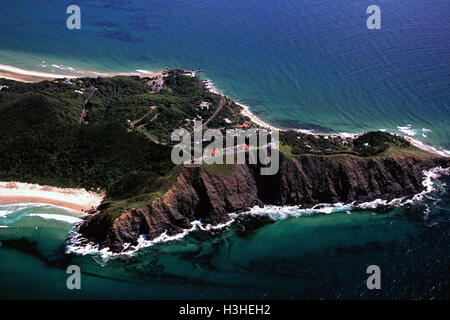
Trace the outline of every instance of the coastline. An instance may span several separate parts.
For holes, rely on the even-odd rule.
[[[71,209],[78,211],[87,211],[98,206],[103,201],[104,193],[98,193],[86,191],[85,189],[65,188],[60,188],[35,184],[16,182],[10,181],[12,182],[0,182],[0,204],[22,203],[26,203],[30,202],[50,204]]]
[[[401,135],[394,133],[392,133],[402,137],[409,142],[414,146],[419,149],[435,155],[445,157],[449,157],[449,155],[442,151],[440,151],[435,148],[424,143],[409,136]],[[249,107],[240,103],[235,103],[242,107],[241,113],[245,116],[250,117],[251,121],[260,126],[269,130],[287,131],[287,129],[278,128],[267,123],[262,120],[255,115],[251,112]],[[356,133],[352,134],[346,133],[331,133],[329,134],[312,132],[308,130],[296,129],[292,129],[295,131],[310,135],[317,136],[338,136],[343,139],[356,138],[363,133]]]
[[[75,78],[75,76],[57,74],[28,70],[23,69],[12,66],[0,64],[0,78],[4,78],[6,79],[29,83],[32,82],[37,82],[45,80],[50,80],[66,78]]]
[[[328,215],[343,212],[350,216],[354,210],[374,210],[378,208],[384,208],[403,207],[420,201],[435,190],[433,183],[442,176],[450,174],[450,168],[435,167],[429,170],[424,170],[422,183],[424,190],[409,198],[405,197],[395,198],[388,200],[378,198],[374,200],[357,204],[354,201],[350,203],[339,202],[335,203],[325,203],[317,204],[311,208],[301,208],[297,205],[293,205],[279,206],[275,205],[255,206],[244,212],[228,214],[229,219],[227,222],[216,224],[203,224],[198,220],[190,222],[190,228],[181,229],[181,232],[171,235],[164,232],[150,241],[141,235],[137,240],[137,244],[125,243],[122,251],[117,253],[111,251],[109,247],[100,248],[100,246],[84,237],[79,231],[79,225],[74,228],[69,234],[66,244],[66,254],[90,255],[99,255],[105,262],[114,257],[121,256],[132,256],[138,251],[143,248],[150,247],[156,244],[169,242],[183,239],[192,232],[198,230],[204,231],[219,230],[227,228],[233,224],[238,218],[246,216],[265,216],[273,221],[282,220],[292,217],[304,217],[319,214],[323,214]]]
[[[250,118],[252,122],[253,122],[259,126],[270,130],[284,131],[288,131],[285,129],[279,128],[271,125],[264,121],[259,118],[251,112],[249,107],[240,103],[235,102],[237,103],[236,104],[240,106],[242,108],[241,113],[241,114]]]
[[[135,72],[121,73],[103,73],[91,71],[78,71],[79,75],[66,75],[27,70],[12,66],[0,64],[0,78],[8,79],[23,82],[39,82],[45,80],[51,80],[68,78],[70,79],[82,77],[110,77],[119,75],[128,76],[151,77],[161,76],[163,71],[136,70]],[[241,103],[235,102],[242,108],[241,113],[249,118],[254,123],[261,127],[265,128],[269,130],[286,131],[288,130],[271,125],[261,119],[251,112],[250,107]],[[446,152],[437,150],[437,149],[411,137],[406,135],[400,135],[416,147],[422,150],[439,156],[450,157],[450,155]],[[329,134],[313,132],[308,130],[294,129],[293,130],[306,134],[317,136],[339,136],[344,139],[358,137],[361,133],[350,134],[348,133],[341,133]],[[215,94],[222,94],[219,89],[215,86],[213,81],[205,78],[204,83],[206,89]]]
[[[77,74],[64,74],[50,73],[38,71],[28,70],[8,65],[0,64],[0,78],[22,82],[31,83],[38,82],[46,80],[65,79],[71,79],[83,77],[111,77],[121,75],[126,76],[152,77],[161,75],[162,71],[153,72],[146,70],[137,70],[133,72],[101,73],[102,72],[86,71],[76,71]]]
[[[449,157],[450,155],[447,154],[443,152],[438,151],[436,148],[429,146],[422,142],[413,138],[406,136],[402,136],[404,139],[408,141],[417,148],[436,155],[445,157]]]
[[[251,121],[259,126],[269,130],[287,131],[290,129],[285,129],[273,126],[259,118],[251,112],[250,107],[241,103],[235,101],[235,103],[242,108],[241,110],[241,114],[248,117]],[[432,154],[445,157],[450,157],[450,155],[443,151],[440,151],[433,147],[426,144],[407,135],[402,135],[395,133],[391,133],[400,136],[404,138],[417,148]],[[359,136],[364,133],[325,133],[313,132],[309,130],[303,129],[292,129],[292,130],[306,134],[316,136],[338,136],[344,139],[353,139]],[[211,92],[217,94],[222,94],[218,88],[214,84],[211,80],[207,79],[208,80],[204,80],[206,88]]]

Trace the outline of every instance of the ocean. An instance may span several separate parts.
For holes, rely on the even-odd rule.
[[[87,71],[106,72],[131,72],[175,67],[203,70],[200,75],[213,81],[221,92],[250,107],[251,111],[267,122],[277,126],[318,131],[355,133],[380,129],[409,136],[433,146],[444,152],[450,150],[450,18],[450,3],[446,0],[377,0],[381,13],[381,30],[367,30],[366,25],[366,9],[373,1],[327,0],[226,0],[150,0],[78,0],[81,11],[81,30],[68,30],[66,9],[74,1],[58,0],[33,1],[17,0],[2,3],[0,14],[0,64],[49,73],[84,75]],[[448,176],[436,181],[435,190],[418,204],[382,212],[344,209],[330,214],[292,212],[286,208],[261,214],[243,216],[222,230],[193,232],[181,240],[161,243],[141,250],[131,257],[102,258],[96,255],[65,255],[67,235],[78,218],[76,213],[52,206],[32,204],[0,205],[0,298],[135,299],[229,298],[282,299],[419,299],[448,298],[450,290],[450,199],[448,193]],[[379,265],[382,273],[382,290],[368,290],[366,268],[370,265]],[[82,290],[67,290],[68,265],[79,265],[82,271]]]
[[[196,231],[179,240],[164,242],[139,250],[131,256],[110,256],[65,254],[67,236],[77,218],[77,214],[57,207],[41,204],[0,204],[0,272],[0,299],[241,299],[448,299],[450,290],[450,231],[450,198],[446,184],[450,183],[449,175],[433,181],[434,190],[415,205],[396,208],[387,212],[377,212],[336,207],[333,213],[304,212],[290,208],[276,208],[254,209],[251,215],[241,215],[230,225],[222,230]],[[369,275],[365,271],[369,265],[378,265],[381,271],[381,290],[369,290],[365,284]],[[69,276],[66,271],[71,264],[81,268],[81,290],[68,290],[66,284]]]
[[[407,135],[443,150],[450,150],[450,43],[450,3],[446,0],[413,0],[406,2],[399,0],[378,0],[377,4],[381,10],[381,30],[368,30],[366,26],[366,9],[374,1],[328,0],[246,0],[213,1],[209,0],[120,0],[77,0],[81,10],[81,30],[67,30],[66,25],[66,10],[73,0],[47,0],[37,2],[18,0],[2,3],[0,27],[3,31],[0,41],[0,63],[37,71],[80,75],[87,70],[102,72],[133,72],[137,70],[156,70],[175,67],[204,70],[200,75],[213,81],[222,92],[236,100],[249,106],[253,112],[267,122],[280,127],[352,133],[381,129],[400,134]]]

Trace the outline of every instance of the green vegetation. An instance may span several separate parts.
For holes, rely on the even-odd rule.
[[[289,157],[291,158],[295,155],[292,152],[292,146],[289,145],[284,143],[285,142],[280,142],[279,148],[281,152],[288,156]]]
[[[113,219],[119,216],[123,212],[130,209],[141,208],[152,203],[152,202],[166,193],[175,182],[181,170],[180,166],[173,168],[166,176],[160,176],[155,179],[146,179],[146,177],[135,173],[128,175],[112,185],[108,192],[109,198],[98,208],[103,212],[101,213],[108,216]],[[119,193],[124,190],[124,193]]]
[[[151,202],[165,193],[175,181],[181,167],[175,167],[170,159],[170,133],[177,128],[184,128],[192,132],[192,120],[202,118],[204,122],[213,114],[220,101],[221,97],[206,90],[199,78],[184,76],[178,71],[170,71],[164,79],[164,84],[158,92],[152,90],[152,79],[135,77],[88,78],[48,81],[30,84],[0,79],[0,85],[7,85],[0,92],[0,180],[10,180],[53,185],[63,187],[82,187],[95,190],[99,188],[107,191],[107,197],[101,208],[104,213],[113,217],[119,215],[122,210],[140,207]],[[210,122],[209,127],[223,127],[230,126],[223,119],[227,118],[236,123],[243,123],[245,119],[234,102],[228,100],[219,115]],[[202,101],[211,102],[211,108],[202,110],[199,106]],[[85,101],[89,98],[86,104],[87,113],[82,124],[80,120]],[[204,170],[219,173],[229,171],[219,167]]]
[[[280,141],[286,146],[290,146],[290,153],[294,155],[307,154],[323,154],[327,155],[345,153],[351,153],[352,151],[348,145],[348,141],[338,136],[333,137],[322,135],[313,135],[305,134],[293,131],[280,132]]]
[[[233,165],[227,164],[201,164],[201,169],[210,174],[220,177],[232,176],[233,174]]]
[[[117,217],[123,210],[145,206],[165,193],[176,180],[181,168],[173,165],[170,159],[171,147],[170,135],[175,128],[184,128],[192,132],[192,120],[201,118],[204,122],[211,117],[219,104],[221,97],[206,90],[199,78],[182,75],[179,71],[169,71],[163,85],[158,90],[154,90],[154,79],[122,76],[109,78],[85,78],[73,80],[58,80],[29,84],[0,79],[0,85],[7,85],[0,92],[0,180],[9,180],[38,183],[66,187],[80,187],[106,190],[107,196],[100,209],[110,218]],[[426,157],[431,155],[411,146],[405,139],[380,132],[365,133],[356,139],[348,139],[337,136],[313,136],[292,131],[280,132],[280,151],[291,157],[298,155],[330,155],[342,157],[343,162],[348,154],[362,157],[383,156],[415,156]],[[241,115],[239,106],[228,98],[221,112],[209,123],[208,127],[227,129],[249,120]],[[222,177],[232,175],[232,165],[203,165],[200,169],[210,174]],[[202,109],[198,106],[203,102],[209,102],[212,107]],[[87,110],[84,120],[80,123],[83,108]]]
[[[361,157],[400,156],[433,156],[428,153],[414,147],[406,140],[399,136],[395,136],[381,131],[364,133],[355,139],[342,137],[337,135],[308,135],[292,131],[289,131],[280,133],[280,150],[288,156],[299,155],[352,155]]]

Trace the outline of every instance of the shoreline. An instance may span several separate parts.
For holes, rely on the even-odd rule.
[[[0,64],[0,78],[3,78],[23,82],[39,82],[45,80],[51,80],[68,78],[70,79],[82,77],[111,77],[120,75],[127,76],[153,77],[162,75],[162,71],[136,70],[135,72],[123,73],[103,73],[91,71],[78,71],[80,75],[67,75],[48,73],[37,71],[23,69],[12,66]],[[250,107],[241,103],[237,102],[233,99],[241,108],[241,114],[248,117],[253,122],[259,126],[269,130],[288,131],[289,129],[278,128],[264,121],[251,112]],[[404,138],[417,148],[432,154],[445,157],[449,157],[450,155],[443,151],[439,151],[434,147],[426,144],[409,136],[400,135],[395,133],[390,133],[401,136]],[[364,133],[356,133],[352,134],[348,133],[334,133],[330,134],[311,132],[310,130],[296,129],[292,129],[292,130],[306,134],[318,136],[339,136],[344,139],[356,137]],[[213,81],[208,79],[203,79],[206,89],[215,94],[222,94],[219,89],[215,86]],[[186,70],[186,72],[192,72],[187,70]]]
[[[442,151],[437,150],[435,147],[426,144],[409,136],[406,136],[394,133],[390,133],[402,137],[409,142],[414,146],[419,149],[438,156],[446,157],[450,157],[449,155]],[[288,131],[288,129],[283,129],[273,126],[262,120],[255,115],[251,112],[249,107],[240,103],[235,103],[242,107],[241,114],[250,118],[251,121],[260,126],[269,130]],[[355,138],[363,134],[364,133],[318,133],[312,132],[308,130],[298,129],[291,129],[308,135],[319,136],[338,136],[344,139]]]
[[[58,74],[48,73],[37,71],[27,70],[19,68],[12,66],[0,64],[0,78],[3,78],[23,82],[38,82],[46,80],[50,80],[68,78],[75,78],[75,76],[66,75]]]
[[[402,135],[403,138],[408,141],[414,146],[419,149],[436,155],[445,157],[449,157],[450,155],[448,155],[444,152],[442,152],[431,146],[429,146],[422,142],[413,138],[406,136],[404,136]]]
[[[20,204],[27,203],[34,203],[38,204],[51,205],[63,208],[68,209],[74,210],[78,212],[84,212],[89,210],[86,207],[78,205],[74,203],[67,202],[46,198],[42,198],[30,196],[0,196],[0,205]]]
[[[266,205],[263,207],[255,206],[244,212],[238,213],[228,213],[229,220],[215,225],[209,224],[204,225],[198,220],[190,222],[191,227],[183,229],[179,233],[169,236],[166,231],[157,236],[153,239],[149,240],[140,235],[135,246],[130,243],[124,243],[122,251],[117,253],[111,251],[109,247],[100,248],[97,244],[85,238],[79,233],[79,229],[76,227],[70,232],[66,244],[66,254],[89,255],[98,255],[107,262],[110,258],[121,256],[132,256],[142,248],[150,247],[156,244],[180,240],[193,231],[200,230],[204,231],[217,230],[221,230],[230,226],[240,217],[249,216],[266,216],[274,221],[281,220],[291,217],[305,217],[317,214],[333,214],[344,211],[350,216],[354,210],[374,210],[378,208],[391,208],[402,207],[422,200],[424,196],[429,194],[435,190],[432,183],[441,176],[450,174],[450,168],[444,169],[440,167],[436,167],[429,170],[424,170],[422,183],[424,190],[410,197],[402,197],[385,200],[378,198],[371,201],[364,202],[356,205],[354,201],[350,203],[336,202],[338,203],[320,203],[311,208],[300,208],[299,205],[287,205],[283,206],[271,205]]]
[[[286,131],[290,130],[290,129],[284,129],[273,126],[259,118],[251,112],[250,107],[241,103],[237,102],[236,100],[232,99],[237,105],[241,107],[241,114],[248,117],[254,123],[260,126],[269,130]],[[435,147],[426,144],[409,136],[395,133],[389,133],[391,134],[400,136],[411,143],[414,146],[419,149],[438,156],[446,157],[450,157],[450,155],[442,151],[437,150]],[[343,139],[356,138],[364,133],[328,133],[312,132],[311,130],[303,129],[296,129],[292,128],[292,130],[305,134],[309,135],[318,136],[338,136]],[[207,79],[206,82],[206,87],[210,92],[218,94],[222,94],[218,88],[214,84],[211,80]]]
[[[17,81],[21,82],[32,83],[38,82],[46,80],[67,79],[73,79],[85,77],[104,77],[127,76],[152,77],[161,75],[163,71],[156,71],[156,72],[145,70],[137,70],[134,72],[123,72],[109,73],[89,71],[81,70],[83,71],[76,71],[76,74],[61,74],[38,71],[24,69],[8,65],[0,64],[0,78]]]
[[[240,103],[235,103],[240,106],[242,108],[241,113],[241,114],[250,118],[250,120],[259,126],[271,130],[283,131],[287,131],[287,129],[284,129],[276,127],[271,125],[259,118],[251,112],[249,107]]]
[[[104,193],[98,193],[86,191],[85,189],[65,188],[61,188],[28,183],[9,181],[11,182],[0,182],[0,204],[25,203],[31,202],[36,203],[50,204],[71,209],[78,211],[87,211],[98,206],[103,201]]]

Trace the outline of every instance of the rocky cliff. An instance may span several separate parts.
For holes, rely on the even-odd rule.
[[[311,206],[319,203],[354,202],[365,202],[380,198],[390,200],[400,197],[411,197],[423,189],[423,171],[437,166],[448,167],[450,163],[449,158],[433,157],[422,159],[411,157],[398,157],[361,158],[353,156],[303,156],[291,157],[280,153],[280,168],[277,174],[272,176],[260,176],[259,165],[231,165],[221,166],[222,170],[211,170],[206,166],[192,168],[186,167],[182,169],[174,184],[163,196],[143,207],[127,210],[114,219],[100,212],[89,217],[80,227],[81,234],[88,239],[109,247],[116,252],[122,251],[124,242],[135,244],[140,234],[145,234],[151,240],[166,231],[170,236],[181,232],[183,228],[189,228],[192,221],[200,219],[204,222],[214,224],[222,223],[230,219],[227,213],[244,211],[254,206],[262,206],[266,204]]]

